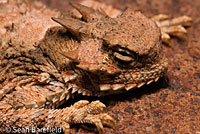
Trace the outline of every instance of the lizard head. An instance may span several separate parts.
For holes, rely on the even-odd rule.
[[[102,11],[93,9],[76,3],[71,3],[71,5],[81,13],[82,17],[81,19],[69,18],[51,18],[64,27],[76,38],[78,45],[75,50],[62,53],[75,64],[75,67],[82,71],[82,86],[87,89],[98,94],[107,94],[116,93],[123,90],[127,90],[147,84],[158,80],[158,78],[163,76],[167,70],[167,60],[164,55],[161,44],[161,37],[160,30],[154,22],[139,12],[135,12],[129,9],[128,9],[116,18],[111,18]]]

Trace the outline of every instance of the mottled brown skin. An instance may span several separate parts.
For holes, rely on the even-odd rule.
[[[64,26],[67,29],[72,32],[75,37],[78,37],[76,41],[77,46],[71,51],[63,52],[67,50],[59,50],[59,54],[60,53],[67,57],[71,59],[74,63],[78,70],[80,69],[85,74],[81,76],[89,75],[89,79],[92,83],[85,82],[86,83],[93,87],[92,90],[85,87],[93,95],[101,95],[112,94],[116,92],[121,91],[124,89],[128,90],[156,80],[160,77],[163,76],[167,69],[167,61],[163,53],[161,44],[160,31],[156,24],[151,20],[139,12],[134,12],[128,9],[121,15],[116,18],[111,18],[104,14],[99,11],[95,11],[92,9],[81,6],[82,5],[73,4],[71,5],[80,11],[83,16],[83,21],[77,19],[69,18],[54,18],[52,19]]]
[[[57,25],[49,19],[44,17],[42,22],[32,22],[38,19],[41,13],[49,17],[49,12],[35,12],[35,6],[31,8],[25,5],[26,12],[21,13],[21,16],[11,18],[5,16],[1,17],[4,27],[0,27],[2,29],[6,28],[8,31],[1,31],[0,54],[0,72],[1,76],[0,81],[0,132],[5,133],[5,127],[31,128],[33,126],[40,128],[47,127],[55,128],[60,126],[65,133],[69,133],[70,125],[78,123],[89,123],[95,125],[101,134],[104,124],[111,127],[115,126],[113,119],[105,113],[105,105],[98,101],[91,102],[85,101],[79,101],[72,106],[62,109],[55,109],[76,94],[92,96],[99,96],[117,93],[132,89],[158,80],[158,78],[163,76],[167,70],[167,61],[162,51],[160,30],[154,22],[139,12],[135,12],[128,9],[121,15],[116,18],[110,18],[103,12],[94,10],[78,4],[72,3],[71,5],[79,11],[84,16],[82,20],[68,17],[58,18],[51,18],[63,26],[63,28]],[[38,34],[33,33],[32,35],[28,32],[32,27],[37,30]],[[8,9],[18,2],[9,1],[11,5],[6,5]],[[32,20],[26,20],[25,16],[31,18],[32,13],[35,18]],[[22,27],[22,21],[27,24],[27,27]],[[40,26],[48,29],[44,33]],[[11,25],[7,22],[8,18],[12,20]],[[21,5],[14,11],[18,12],[22,5]],[[11,13],[6,12],[7,16],[12,16]],[[59,16],[54,12],[52,16]],[[32,38],[38,39],[32,42]],[[38,6],[41,8],[45,10],[45,7]]]

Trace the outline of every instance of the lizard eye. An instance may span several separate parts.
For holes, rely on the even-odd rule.
[[[116,49],[118,50],[113,50],[113,54],[114,58],[118,63],[119,65],[124,66],[130,66],[130,65],[132,66],[136,64],[137,56],[127,50],[120,48]]]

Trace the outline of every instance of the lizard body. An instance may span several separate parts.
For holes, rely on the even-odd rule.
[[[69,107],[62,109],[55,109],[58,107],[76,94],[80,94],[90,96],[101,96],[123,92],[134,88],[138,88],[146,84],[156,81],[166,73],[168,64],[162,49],[161,42],[161,33],[160,29],[154,21],[146,17],[141,13],[128,9],[115,18],[111,18],[102,11],[94,9],[75,3],[70,4],[82,14],[82,19],[63,16],[57,11],[51,11],[37,2],[32,2],[32,5],[22,1],[9,1],[9,4],[4,4],[4,8],[0,10],[3,15],[0,16],[2,22],[0,34],[0,72],[1,76],[0,81],[0,131],[5,133],[5,127],[30,128],[33,126],[37,128],[53,127],[62,128],[65,133],[69,133],[70,125],[78,123],[89,123],[95,125],[101,134],[104,124],[111,127],[115,126],[113,119],[105,111],[105,105],[98,101],[91,102],[85,101],[80,101]],[[61,27],[50,19],[51,17],[55,21],[62,25]]]

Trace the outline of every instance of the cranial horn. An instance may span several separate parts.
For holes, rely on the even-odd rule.
[[[56,51],[58,52],[65,57],[71,60],[71,61],[79,63],[80,61],[78,59],[78,51],[77,50],[73,50],[73,51],[64,52]]]
[[[100,11],[97,11],[92,8],[82,5],[78,3],[72,2],[70,2],[71,6],[78,10],[81,14],[82,15],[84,20],[88,22],[91,22],[96,19],[99,19],[106,16],[106,14]]]
[[[64,56],[68,58],[74,62],[75,62],[79,63],[80,61],[78,59],[78,51],[74,50],[75,51],[71,51],[63,53]]]
[[[87,24],[84,22],[82,22],[78,20],[71,18],[56,18],[52,17],[52,21],[53,20],[61,25],[71,32],[71,33],[76,35],[80,33],[86,33],[86,32],[88,28]]]

